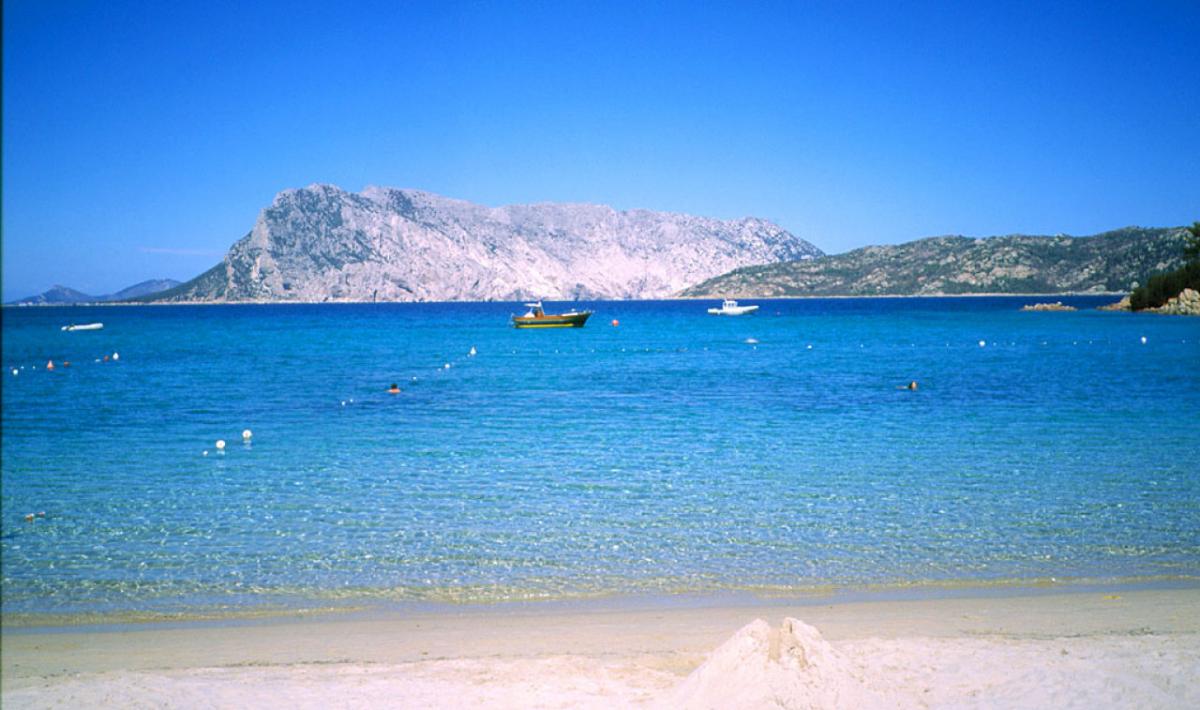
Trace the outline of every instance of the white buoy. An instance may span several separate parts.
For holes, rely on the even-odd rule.
[[[119,354],[120,353],[114,352],[112,356],[112,359],[115,360],[119,360],[120,357]]]
[[[810,350],[814,348],[813,347],[812,344],[808,344],[806,348],[806,349]]]
[[[477,351],[475,347],[473,346],[469,349],[468,355],[472,357],[473,357],[477,355]]]
[[[340,403],[342,407],[345,407],[347,403],[344,400]]]
[[[219,450],[224,450],[226,443],[224,440],[220,439],[215,442],[215,447]]]
[[[202,453],[202,456],[208,456],[209,454],[208,450],[204,450]]]
[[[17,376],[19,372],[18,370],[14,368],[14,369],[11,370],[11,372],[13,376]]]
[[[981,348],[986,346],[986,341],[982,340],[981,339],[978,343],[979,347],[981,347]]]
[[[1145,336],[1141,336],[1140,341],[1142,344],[1146,344],[1147,342],[1147,337]]]
[[[245,429],[242,433],[243,440],[248,441],[252,438],[253,434],[250,429]]]
[[[442,368],[447,370],[451,368],[451,364],[446,362]]]

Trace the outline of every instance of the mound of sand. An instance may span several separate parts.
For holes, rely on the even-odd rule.
[[[790,709],[892,707],[885,697],[869,688],[860,672],[834,649],[814,627],[789,616],[779,629],[773,629],[761,618],[742,628],[716,650],[706,661],[682,682],[666,705],[679,708],[786,708]]]

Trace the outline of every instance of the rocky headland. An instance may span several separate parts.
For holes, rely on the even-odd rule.
[[[250,233],[234,244],[220,264],[185,284],[143,300],[154,302],[233,302],[412,301],[632,299],[668,297],[695,283],[746,265],[816,258],[824,254],[812,244],[761,218],[724,220],[645,210],[620,211],[603,205],[546,203],[492,208],[421,191],[372,187],[355,194],[327,184],[281,192],[261,214]]]
[[[1144,310],[1148,312],[1169,315],[1185,315],[1200,316],[1200,292],[1189,288],[1184,290],[1177,296],[1170,299],[1162,306]]]

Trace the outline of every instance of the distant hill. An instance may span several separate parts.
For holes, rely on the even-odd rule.
[[[178,286],[181,282],[171,279],[154,279],[138,283],[111,294],[96,296],[90,295],[65,286],[57,285],[39,295],[29,297],[12,302],[15,305],[63,305],[120,301],[156,293]]]
[[[183,283],[173,279],[154,279],[141,282],[123,289],[111,295],[100,297],[106,301],[119,301],[148,295],[161,292],[175,287]]]
[[[61,304],[65,305],[77,303],[94,302],[97,298],[92,296],[62,285],[54,285],[48,290],[38,295],[17,300],[11,303],[23,305]]]
[[[1085,237],[1020,235],[979,238],[956,236],[928,238],[897,245],[864,247],[850,252],[816,259],[739,268],[681,291],[681,297],[789,297],[812,296],[936,295],[999,293],[1125,292],[1154,273],[1179,267],[1183,262],[1184,228],[1128,228]]]
[[[354,194],[329,185],[313,185],[307,188],[282,191],[260,215],[251,232],[233,245],[220,264],[183,285],[139,300],[148,302],[516,300],[538,298],[557,300],[667,297],[692,284],[742,266],[821,256],[821,250],[768,221],[754,217],[726,220],[644,210],[620,211],[603,205],[543,203],[492,208],[421,191],[371,187]]]

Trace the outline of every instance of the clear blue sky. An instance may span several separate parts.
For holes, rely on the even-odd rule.
[[[1166,226],[1200,220],[1200,2],[861,3],[447,2],[58,2],[5,0],[3,39],[3,299],[31,295],[57,282],[99,294],[151,277],[190,278],[218,261],[279,190],[323,181],[356,191],[369,184],[419,188],[490,205],[544,201],[581,201],[733,218],[750,215],[771,219],[829,252],[938,234],[1091,233],[1127,225]]]

